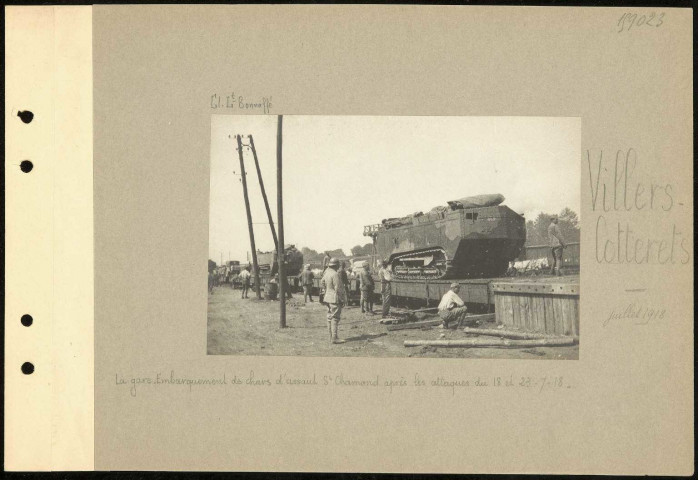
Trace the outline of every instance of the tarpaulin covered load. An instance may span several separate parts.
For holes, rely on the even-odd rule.
[[[448,206],[437,206],[430,210],[428,219],[434,214],[442,214],[451,210],[487,207],[499,205],[504,202],[505,198],[502,194],[485,194],[467,197],[457,200],[447,202]],[[383,227],[387,229],[416,224],[414,219],[424,215],[423,211],[415,213],[404,217],[399,217],[389,218],[382,220]]]
[[[504,202],[505,198],[502,194],[484,194],[483,195],[479,195],[467,197],[457,200],[447,202],[452,209],[458,209],[473,208],[495,206],[499,205]]]

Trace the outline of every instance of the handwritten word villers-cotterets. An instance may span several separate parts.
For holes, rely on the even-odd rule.
[[[610,166],[605,162],[603,150],[598,155],[598,162],[592,166],[592,154],[587,150],[587,160],[591,194],[592,211],[604,212],[597,217],[595,235],[595,258],[598,263],[617,264],[631,263],[640,264],[687,264],[690,260],[689,241],[676,223],[661,229],[656,221],[649,223],[654,237],[645,236],[630,222],[612,221],[605,215],[635,215],[639,212],[645,212],[657,220],[668,217],[675,207],[682,204],[676,201],[677,196],[671,183],[661,182],[645,182],[632,179],[638,163],[636,151],[631,148],[626,151],[617,151],[614,163]]]

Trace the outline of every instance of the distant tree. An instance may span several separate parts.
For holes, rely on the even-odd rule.
[[[217,266],[217,263],[214,261],[210,259],[208,261],[208,271],[214,270]]]
[[[577,214],[569,208],[564,208],[559,215],[559,225],[563,237],[568,242],[580,242],[580,233],[579,220]]]
[[[307,247],[302,247],[301,251],[303,255],[305,263],[317,263],[322,262],[323,256],[325,255]]]
[[[371,243],[368,243],[363,246],[357,245],[351,249],[351,252],[352,256],[358,256],[371,255],[373,252],[373,247]]]
[[[346,257],[346,256],[343,250],[341,248],[339,249],[331,250],[327,251],[329,252],[330,257],[335,257],[339,258]]]
[[[560,224],[564,221],[568,222],[571,227],[578,229],[578,224],[579,222],[577,214],[572,210],[568,208],[564,208],[559,214]]]

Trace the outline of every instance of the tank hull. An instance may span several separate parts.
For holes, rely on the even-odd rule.
[[[380,227],[374,235],[377,254],[383,259],[388,259],[397,278],[447,279],[452,278],[482,278],[505,274],[509,262],[514,260],[520,253],[526,238],[524,218],[504,205],[453,210],[416,215],[396,226]]]

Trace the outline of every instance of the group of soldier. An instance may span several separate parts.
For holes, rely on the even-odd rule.
[[[347,304],[350,284],[345,262],[331,257],[327,251],[323,263],[323,269],[320,288],[324,296],[321,302],[327,306],[327,321],[330,344],[346,343],[339,338],[339,327],[343,307]],[[467,318],[467,308],[459,295],[460,287],[459,283],[451,283],[448,291],[444,294],[438,307],[438,314],[442,320],[441,328],[447,328],[454,324],[459,324]],[[361,296],[360,304],[362,313],[374,315],[373,304],[375,283],[367,261],[362,266],[358,266],[353,273],[358,280]],[[548,232],[553,260],[551,274],[561,275],[562,254],[565,244],[558,226],[558,218],[554,215],[548,228]],[[381,288],[382,304],[382,319],[389,316],[391,301],[391,286],[393,274],[388,261],[384,260],[378,274]],[[315,275],[308,263],[298,277],[304,293],[304,302],[313,302],[312,296]],[[241,286],[243,299],[248,297],[251,281],[250,265],[241,270],[236,280]],[[278,288],[279,279],[277,274],[270,279],[269,286]],[[213,290],[215,279],[209,271],[209,291]],[[285,288],[289,299],[291,295],[290,288]]]
[[[350,285],[345,262],[341,262],[337,259],[327,256],[323,262],[324,269],[320,283],[321,292],[323,292],[323,302],[327,308],[327,321],[330,344],[340,344],[346,342],[339,338],[339,327],[343,307],[347,304]],[[444,295],[438,308],[438,313],[442,320],[442,328],[448,328],[449,324],[460,323],[466,316],[467,308],[458,295],[460,287],[459,283],[452,283],[448,292]],[[363,266],[357,268],[354,273],[358,279],[361,296],[361,309],[362,313],[373,315],[375,283],[367,261]],[[378,274],[381,289],[382,303],[382,318],[386,318],[390,315],[392,272],[388,261],[384,260]],[[303,288],[305,302],[313,302],[312,295],[315,276],[308,263],[300,275],[300,282]],[[237,277],[237,281],[241,286],[241,298],[248,298],[251,282],[250,266],[245,266]],[[270,280],[270,284],[278,285],[278,274]],[[212,276],[209,272],[209,289],[212,290]],[[291,290],[286,288],[289,296]]]
[[[327,305],[327,320],[330,343],[334,344],[345,343],[338,336],[338,330],[343,306],[347,304],[348,299],[349,281],[346,269],[346,264],[328,256],[323,263],[324,269],[320,285],[321,289],[324,293],[323,303]],[[373,314],[373,294],[375,287],[375,283],[370,273],[370,266],[366,263],[354,273],[358,276],[361,295],[361,307],[362,313]],[[384,261],[378,275],[381,284],[382,302],[382,318],[387,318],[390,310],[392,273],[387,261]],[[312,283],[312,279],[309,265],[307,265],[302,278],[304,296],[312,301],[310,294]]]

